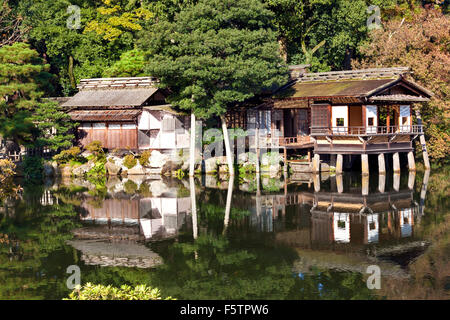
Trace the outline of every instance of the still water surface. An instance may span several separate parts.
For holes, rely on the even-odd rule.
[[[110,284],[115,286],[145,284],[159,288],[163,295],[183,299],[358,299],[449,298],[450,276],[449,268],[448,213],[449,204],[448,173],[447,167],[443,172],[378,176],[374,175],[366,179],[354,174],[346,174],[342,177],[324,175],[317,177],[306,175],[296,182],[261,177],[259,186],[254,179],[237,178],[233,181],[219,181],[210,175],[192,180],[135,178],[100,181],[75,180],[51,181],[36,185],[21,182],[24,189],[21,199],[4,203],[0,210],[0,299],[62,299],[70,293],[66,286],[68,265],[80,266],[82,283]],[[375,264],[381,269],[381,290],[370,290],[367,286],[367,268]]]

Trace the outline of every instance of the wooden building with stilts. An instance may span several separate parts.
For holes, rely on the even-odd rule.
[[[362,174],[368,174],[368,155],[378,155],[380,173],[386,172],[384,154],[393,154],[393,171],[400,171],[399,153],[408,153],[409,170],[415,170],[413,141],[423,135],[423,127],[418,110],[414,108],[414,103],[421,103],[429,101],[433,93],[409,79],[410,69],[405,67],[369,69],[315,73],[306,72],[307,65],[291,66],[291,79],[289,83],[275,91],[269,96],[262,97],[256,106],[239,110],[240,118],[244,118],[246,129],[265,130],[270,145],[275,145],[284,151],[286,162],[287,152],[296,153],[307,152],[311,172],[320,172],[321,158],[331,158],[337,173],[342,173],[344,156],[350,157],[361,156]],[[236,116],[236,111],[230,111],[228,117],[230,121]],[[423,139],[424,157],[427,156],[425,144]],[[429,167],[427,157],[424,166]],[[311,160],[311,152],[315,156]]]

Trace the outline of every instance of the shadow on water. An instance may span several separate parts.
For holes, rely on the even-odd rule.
[[[22,199],[4,203],[0,210],[0,299],[18,298],[57,299],[68,296],[66,268],[71,264],[81,267],[81,281],[114,285],[129,284],[147,284],[160,288],[163,294],[182,299],[376,299],[390,294],[367,289],[367,266],[374,265],[380,266],[382,279],[393,282],[411,280],[410,265],[428,251],[431,239],[423,236],[422,220],[427,219],[425,207],[435,205],[426,203],[429,172],[417,179],[415,174],[410,174],[362,177],[356,174],[314,176],[308,174],[287,179],[249,176],[226,181],[209,176],[189,180],[167,179],[150,180],[145,177],[114,178],[103,182],[80,180],[62,180],[25,188]]]

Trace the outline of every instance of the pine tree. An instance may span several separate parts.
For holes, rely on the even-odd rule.
[[[5,138],[13,141],[18,144],[34,147],[49,147],[55,150],[68,147],[74,136],[67,133],[73,126],[68,115],[63,112],[54,102],[49,102],[43,99],[44,90],[49,90],[51,86],[49,82],[52,76],[48,71],[49,65],[45,64],[36,51],[30,48],[28,44],[22,43],[17,43],[0,48],[0,134]]]
[[[223,129],[226,121],[223,116],[229,105],[250,98],[266,89],[277,87],[287,81],[287,70],[279,54],[277,39],[272,23],[274,15],[259,0],[200,0],[196,5],[188,5],[175,17],[173,22],[161,21],[154,25],[151,32],[143,34],[141,48],[149,51],[149,63],[146,72],[160,79],[162,87],[170,88],[172,93],[167,100],[183,109],[191,111],[198,117],[205,119],[215,116],[221,116]],[[226,143],[228,162],[230,167],[231,153]],[[227,130],[224,130],[225,143],[227,140]],[[231,175],[233,171],[232,165],[229,169]]]

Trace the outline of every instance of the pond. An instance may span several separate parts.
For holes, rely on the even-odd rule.
[[[222,181],[213,176],[204,176],[193,179],[177,179],[142,177],[117,178],[99,181],[70,179],[31,184],[26,181],[17,181],[24,189],[19,199],[5,201],[0,208],[0,299],[63,299],[72,291],[67,288],[67,267],[75,265],[81,269],[81,282],[119,286],[143,284],[159,288],[162,295],[182,299],[420,299],[430,298],[448,299],[450,294],[449,241],[449,167],[434,172],[419,172],[412,174],[362,177],[358,174],[312,176],[306,175],[293,179],[258,177],[236,178],[232,181]],[[380,270],[380,289],[370,287],[371,265]]]

